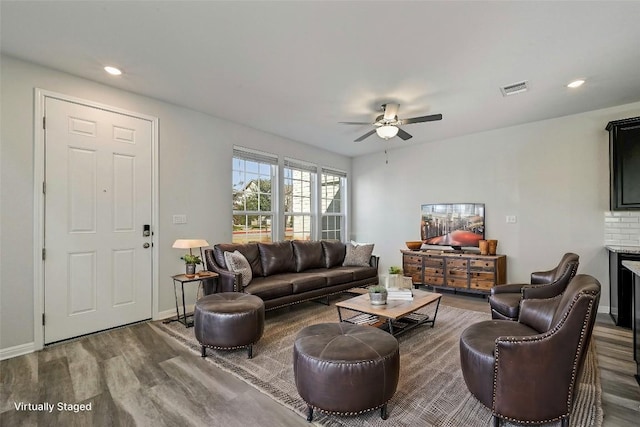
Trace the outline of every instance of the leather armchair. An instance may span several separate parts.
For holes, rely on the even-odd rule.
[[[523,299],[520,316],[517,322],[506,320],[490,320],[473,324],[463,331],[460,340],[460,353],[462,373],[469,390],[480,402],[492,411],[495,426],[499,426],[502,419],[517,423],[544,423],[561,421],[563,426],[568,426],[576,387],[595,321],[600,295],[600,283],[590,275],[577,275],[569,284],[564,293],[551,299]]]
[[[576,273],[579,265],[579,256],[573,253],[565,253],[557,266],[551,270],[535,272],[531,273],[531,284],[513,284],[499,285],[492,288],[489,300],[493,319],[512,320],[517,320],[519,313],[521,300],[533,298],[551,298],[561,294]]]

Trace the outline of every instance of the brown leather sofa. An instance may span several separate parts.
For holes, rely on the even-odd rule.
[[[493,319],[513,320],[517,320],[519,313],[521,300],[532,298],[552,298],[562,293],[568,284],[576,274],[579,264],[579,255],[572,253],[565,253],[556,267],[547,271],[533,272],[531,275],[531,284],[512,284],[498,285],[492,288],[489,302]]]
[[[561,421],[563,426],[568,426],[572,406],[577,388],[577,384],[596,318],[601,289],[600,283],[590,275],[576,275],[561,296],[547,299],[523,299],[518,321],[502,320],[490,320],[473,324],[463,331],[460,340],[460,353],[462,373],[469,390],[480,402],[492,411],[495,427],[504,419],[514,423],[537,424]]]
[[[216,244],[213,249],[205,250],[206,268],[219,274],[217,290],[212,280],[204,281],[204,294],[219,292],[242,292],[258,296],[264,301],[266,311],[306,301],[317,299],[342,292],[353,287],[361,287],[378,283],[378,257],[372,255],[367,266],[342,266],[346,253],[346,244],[334,241],[294,241],[269,243],[227,244]],[[253,277],[249,284],[242,283],[242,274],[227,270],[224,253],[237,251],[243,254],[249,263]]]

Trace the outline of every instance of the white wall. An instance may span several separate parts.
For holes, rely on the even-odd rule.
[[[640,102],[617,107],[490,131],[437,142],[399,148],[403,142],[389,143],[388,165],[383,152],[354,159],[352,166],[353,205],[352,232],[356,240],[376,243],[375,253],[381,256],[381,272],[393,265],[401,265],[401,249],[405,249],[404,241],[419,240],[420,204],[437,202],[478,202],[486,204],[486,239],[499,239],[498,252],[508,256],[508,282],[528,282],[530,272],[554,267],[563,253],[571,251],[580,255],[579,272],[594,275],[603,285],[600,308],[608,311],[609,301],[608,259],[604,244],[604,212],[608,210],[609,194],[608,139],[605,127],[609,121],[640,115]],[[506,215],[517,215],[517,224],[506,224]]]
[[[185,270],[179,258],[183,252],[170,248],[176,238],[204,238],[212,244],[231,241],[231,168],[232,148],[234,144],[309,161],[346,171],[350,171],[350,158],[342,156],[226,121],[182,107],[120,90],[8,57],[2,55],[0,74],[1,112],[0,230],[0,350],[30,343],[34,340],[33,263],[34,88],[39,88],[157,117],[159,121],[159,166],[160,210],[155,247],[159,252],[159,311],[168,310],[175,306],[170,276]],[[172,225],[172,214],[187,214],[188,224]]]

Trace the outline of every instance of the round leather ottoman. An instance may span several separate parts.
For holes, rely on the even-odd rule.
[[[381,418],[387,419],[387,403],[393,396],[396,390],[399,378],[399,351],[397,339],[386,332],[373,327],[343,323],[326,323],[307,326],[299,332],[295,340],[293,357],[295,381],[298,392],[308,406],[308,421],[312,421],[314,408],[330,414],[347,415],[355,415],[381,407]]]
[[[259,297],[243,293],[229,292],[224,292],[205,296],[196,302],[194,314],[194,330],[196,338],[202,347],[202,357],[206,357],[206,347],[217,349],[232,349],[248,347],[248,358],[252,358],[252,347],[262,336],[264,329],[264,302]]]

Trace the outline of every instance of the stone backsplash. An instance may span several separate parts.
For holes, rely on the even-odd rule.
[[[611,211],[605,212],[604,219],[605,223],[604,232],[604,244],[608,246],[610,245],[627,246],[640,246],[640,211]]]

